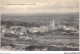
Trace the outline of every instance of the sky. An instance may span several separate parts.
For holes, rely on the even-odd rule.
[[[1,12],[2,14],[6,14],[19,13],[23,13],[21,14],[25,13],[23,14],[28,13],[74,13],[79,12],[79,0],[1,0]]]

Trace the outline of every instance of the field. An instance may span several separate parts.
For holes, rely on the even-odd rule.
[[[32,14],[20,15],[22,14],[18,15],[13,14],[15,15],[10,14],[12,15],[1,15],[1,24],[3,27],[1,29],[8,31],[4,33],[4,32],[0,34],[2,34],[1,37],[1,48],[4,49],[8,49],[16,51],[18,50],[29,51],[78,51],[79,49],[79,33],[77,34],[62,34],[61,30],[59,33],[53,31],[49,33],[37,34],[38,33],[33,34],[35,33],[29,33],[29,35],[26,30],[26,33],[28,34],[25,34],[21,35],[17,34],[19,31],[17,31],[16,30],[16,34],[13,34],[9,33],[13,31],[16,29],[12,30],[10,28],[15,25],[16,26],[24,27],[22,28],[23,30],[25,26],[26,28],[29,27],[38,27],[43,25],[48,26],[50,21],[53,19],[55,20],[55,25],[58,25],[63,24],[67,26],[74,26],[72,27],[76,28],[77,32],[79,29],[79,18],[78,13],[72,13],[74,14],[70,13],[66,14],[67,13],[63,14],[58,14],[54,13],[56,14],[49,13],[51,14],[47,13],[49,14]]]

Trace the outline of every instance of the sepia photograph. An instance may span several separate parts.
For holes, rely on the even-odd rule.
[[[79,51],[79,0],[1,0],[1,18],[0,20],[1,24],[0,33],[1,45],[0,50],[5,51]]]

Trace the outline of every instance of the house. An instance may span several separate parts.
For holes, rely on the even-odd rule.
[[[58,29],[64,29],[65,25],[58,25]]]
[[[5,30],[3,28],[1,32],[4,33],[5,33]]]
[[[39,28],[37,27],[32,27],[27,29],[30,31],[28,32],[35,33],[39,31]]]
[[[74,27],[70,26],[64,26],[64,30],[70,30],[75,31],[76,29]]]
[[[48,26],[40,26],[39,28],[39,32],[48,32]]]
[[[20,39],[26,39],[24,40],[33,39],[31,37],[22,35],[23,36],[19,36]]]

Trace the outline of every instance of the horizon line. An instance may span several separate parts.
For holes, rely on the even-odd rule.
[[[18,14],[16,15],[22,14],[26,14],[24,15],[29,14],[70,14],[70,13],[0,13],[2,14],[0,15],[5,14],[7,15],[8,14],[12,15],[10,14]],[[79,13],[80,12],[73,12],[75,13],[71,13],[71,14]]]

